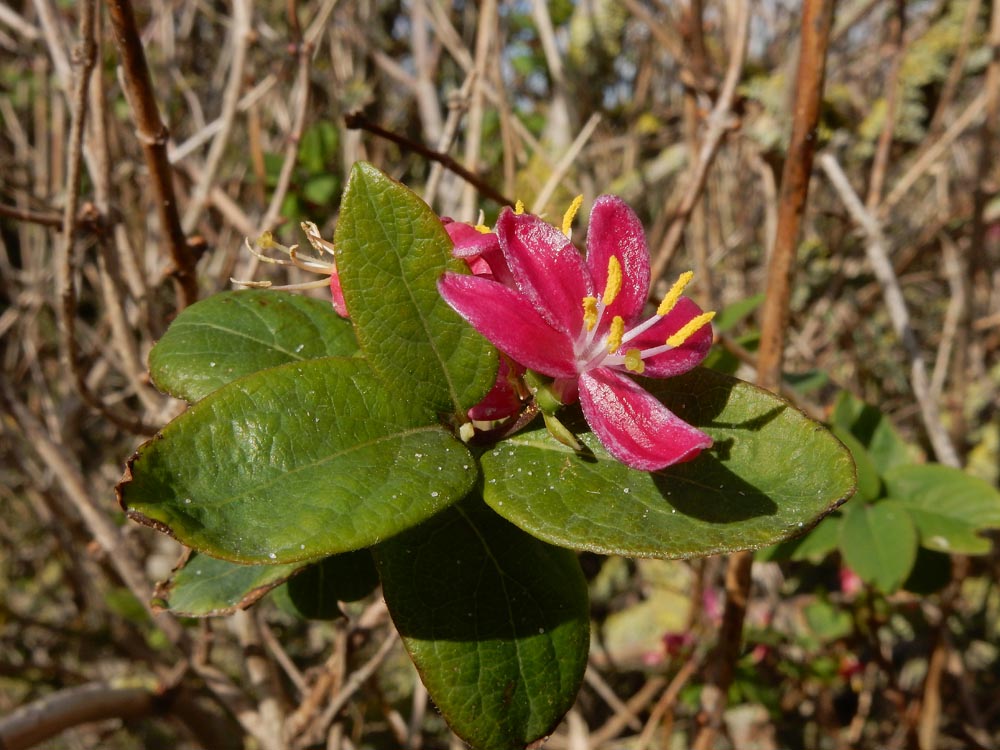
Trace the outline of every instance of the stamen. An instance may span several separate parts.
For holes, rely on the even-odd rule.
[[[492,230],[487,226],[483,224],[478,224],[474,227],[477,232],[484,234],[489,234]]]
[[[604,293],[602,296],[602,301],[605,306],[609,306],[613,303],[620,291],[622,286],[622,272],[620,262],[616,256],[610,256],[608,264],[608,276]]]
[[[712,311],[700,315],[694,318],[685,325],[678,331],[667,339],[666,344],[671,347],[675,348],[680,346],[692,335],[714,318],[716,312]]]
[[[663,317],[673,309],[683,292],[694,276],[693,272],[689,271],[680,275],[678,279],[666,295],[656,311],[657,315]]]
[[[515,204],[514,211],[515,215],[520,215],[524,213],[524,204],[522,200],[518,199]]]
[[[607,346],[607,350],[609,354],[616,352],[620,347],[622,343],[622,339],[624,332],[624,319],[620,316],[615,316],[612,321],[606,342]]]
[[[638,374],[643,374],[645,367],[643,360],[641,350],[635,348],[627,350],[624,360],[624,365],[628,371]]]
[[[584,313],[584,320],[587,331],[592,331],[597,324],[598,318],[597,298],[589,296],[583,298],[582,302]]]
[[[572,222],[583,202],[583,195],[578,195],[573,200],[564,215],[562,225],[562,232],[567,238],[571,238],[571,230]]]

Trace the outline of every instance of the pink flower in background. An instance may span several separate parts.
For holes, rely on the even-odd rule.
[[[482,334],[519,364],[556,379],[556,387],[570,392],[577,387],[583,413],[598,439],[615,458],[636,469],[655,470],[693,458],[713,443],[710,437],[678,418],[624,372],[662,378],[682,374],[701,363],[711,344],[710,313],[704,314],[694,302],[681,296],[691,274],[683,275],[650,318],[641,316],[650,286],[649,254],[641,224],[632,210],[616,196],[603,196],[596,201],[591,214],[585,259],[567,239],[572,212],[568,213],[562,232],[537,217],[504,209],[498,219],[495,234],[504,263],[489,263],[493,241],[484,235],[481,257],[492,271],[486,275],[443,274],[438,286],[443,298]]]

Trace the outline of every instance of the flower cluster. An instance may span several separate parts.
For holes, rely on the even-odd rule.
[[[459,254],[472,260],[473,276],[446,272],[439,281],[440,294],[463,317],[514,362],[554,379],[554,389],[567,401],[578,395],[585,419],[610,454],[635,469],[655,470],[693,458],[713,443],[709,436],[678,418],[628,375],[668,377],[684,373],[702,362],[712,342],[711,313],[704,313],[682,293],[692,274],[683,274],[651,316],[643,315],[650,284],[649,253],[642,227],[635,213],[616,196],[603,196],[595,202],[590,219],[585,258],[569,240],[570,227],[579,199],[566,215],[562,232],[535,216],[505,207],[493,231],[475,239],[466,229],[450,231]]]

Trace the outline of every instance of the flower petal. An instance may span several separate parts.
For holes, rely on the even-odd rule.
[[[556,330],[543,319],[524,295],[499,283],[485,278],[452,273],[445,273],[438,282],[438,289],[444,299],[483,336],[518,363],[551,377],[569,377],[576,376],[572,340],[564,334]]]
[[[580,376],[580,401],[584,415],[597,437],[613,457],[633,468],[646,471],[654,471],[693,458],[713,444],[711,438],[682,420],[667,409],[654,397],[629,378],[606,368],[596,368]]]
[[[350,318],[343,294],[342,288],[335,262],[331,266],[330,280],[331,300],[336,313],[343,318]]]
[[[452,253],[454,257],[467,258],[483,255],[492,250],[499,250],[499,242],[495,233],[491,232],[485,233],[481,232],[471,225],[443,218],[446,230],[454,245]]]
[[[484,398],[467,412],[470,419],[480,421],[486,421],[503,419],[515,415],[521,408],[522,402],[514,383],[524,374],[524,367],[512,362],[506,355],[499,355],[499,365],[494,386]]]
[[[707,354],[713,341],[712,325],[706,324],[690,336],[681,346],[643,360],[645,367],[643,374],[648,377],[669,377],[678,375],[688,371],[700,364]],[[699,306],[690,299],[682,297],[671,311],[649,329],[627,343],[623,348],[650,348],[664,344],[669,337],[681,329],[684,325],[702,312]]]
[[[631,208],[617,196],[603,195],[596,200],[591,212],[587,236],[587,263],[596,293],[603,293],[607,282],[609,260],[613,256],[619,260],[622,276],[621,291],[606,310],[605,317],[609,320],[616,315],[621,316],[628,324],[641,314],[649,292],[650,280],[650,268],[649,251],[641,222]]]
[[[574,339],[583,327],[582,299],[592,293],[590,278],[583,259],[579,252],[560,231],[536,216],[528,214],[517,214],[505,207],[497,222],[496,231],[509,267],[519,289],[535,308],[553,327]]]

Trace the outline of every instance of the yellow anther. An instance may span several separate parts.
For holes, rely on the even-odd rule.
[[[622,286],[622,271],[620,263],[616,256],[610,256],[608,264],[608,276],[605,289],[602,297],[602,301],[605,306],[610,306],[619,294]]]
[[[615,353],[621,346],[624,333],[624,319],[620,316],[615,316],[612,321],[608,336],[606,341],[608,353]]]
[[[689,271],[680,275],[678,279],[664,298],[657,310],[657,315],[663,316],[667,314],[672,310],[683,293],[684,290],[693,278],[693,272]]]
[[[644,372],[645,366],[641,356],[641,351],[637,348],[633,348],[628,350],[627,349],[624,362],[626,369],[633,373],[640,374]]]
[[[520,215],[524,213],[524,204],[522,200],[518,199],[515,204],[514,210],[515,214]]]
[[[597,298],[590,296],[583,298],[582,302],[584,314],[584,320],[587,330],[590,331],[596,326],[598,316],[597,305]]]
[[[482,234],[489,234],[492,230],[487,226],[483,224],[478,224],[474,226],[476,231]]]
[[[714,318],[716,312],[712,311],[700,315],[694,318],[685,325],[678,331],[667,339],[666,344],[672,347],[679,347],[692,335]]]
[[[573,220],[583,202],[583,195],[578,195],[573,200],[564,215],[562,225],[562,232],[567,238],[571,238],[571,228]]]
[[[277,244],[273,237],[273,234],[269,231],[265,231],[256,239],[256,244],[263,252],[274,248]]]

